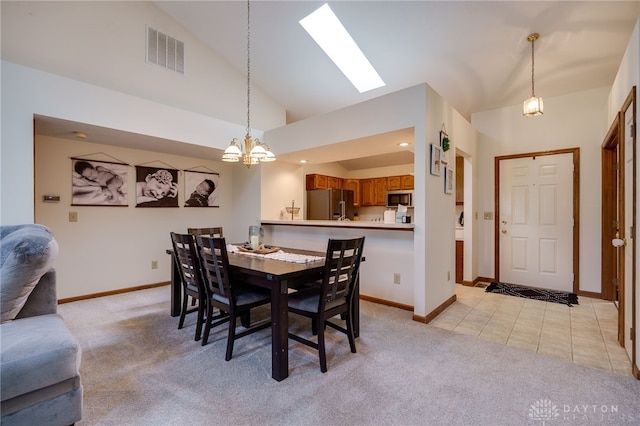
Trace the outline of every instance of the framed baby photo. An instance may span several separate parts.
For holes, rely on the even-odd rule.
[[[445,186],[445,193],[448,194],[452,194],[454,191],[454,170],[450,167],[446,166],[444,167],[445,179],[444,178]]]
[[[440,176],[441,174],[442,164],[441,160],[442,154],[442,149],[439,145],[435,144],[431,144],[430,161],[430,173],[433,175]]]
[[[122,163],[106,162],[75,158],[72,158],[72,186],[71,205],[102,206],[128,206],[127,185],[127,177],[128,165]]]
[[[184,171],[185,187],[185,200],[184,207],[219,207],[219,201],[218,197],[219,191],[219,173],[211,173],[192,171]]]
[[[178,171],[174,169],[159,168],[142,166],[136,166],[136,207],[179,207],[178,202]]]

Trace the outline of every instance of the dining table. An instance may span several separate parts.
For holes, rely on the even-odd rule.
[[[275,259],[263,256],[234,251],[228,253],[229,262],[234,278],[243,282],[270,290],[271,306],[272,358],[272,378],[280,382],[288,377],[288,296],[290,289],[298,289],[307,284],[321,280],[323,275],[326,253],[301,249],[280,247],[281,251],[288,254],[318,257],[317,260],[300,263]],[[171,288],[171,316],[179,316],[183,294],[179,271],[175,259],[172,259]],[[353,292],[353,299],[351,316],[355,338],[359,336],[359,283],[357,279]],[[173,250],[167,250],[167,254],[173,255]]]

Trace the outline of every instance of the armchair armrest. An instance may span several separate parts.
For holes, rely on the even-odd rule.
[[[54,268],[51,268],[42,276],[28,298],[25,305],[15,319],[49,314],[53,314],[57,313],[56,272]]]

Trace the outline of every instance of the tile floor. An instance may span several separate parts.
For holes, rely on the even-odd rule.
[[[581,365],[604,370],[632,377],[631,361],[625,350],[617,343],[617,307],[611,302],[579,296],[579,304],[571,307],[564,305],[485,292],[483,287],[468,287],[456,284],[456,292],[457,300],[429,324],[435,326],[509,346],[515,347],[566,360]]]

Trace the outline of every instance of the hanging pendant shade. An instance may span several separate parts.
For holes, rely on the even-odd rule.
[[[541,115],[543,114],[543,101],[541,97],[536,97],[535,93],[534,72],[534,66],[535,62],[534,53],[534,43],[539,37],[539,33],[533,33],[528,36],[527,40],[531,43],[531,88],[531,97],[524,101],[523,106],[523,115],[527,117],[531,117]]]

